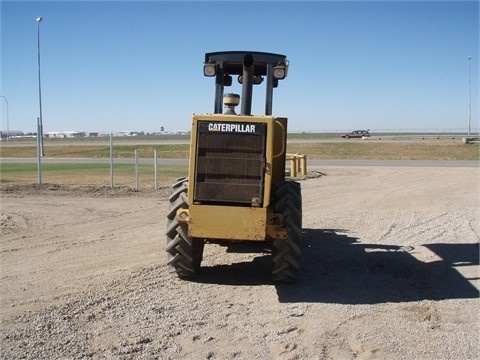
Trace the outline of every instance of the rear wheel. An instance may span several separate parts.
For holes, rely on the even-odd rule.
[[[273,268],[272,272],[274,281],[287,282],[292,282],[297,278],[300,267],[300,263],[302,239],[301,228],[302,230],[302,207],[301,188],[299,182],[283,182],[278,185],[274,195],[274,206],[275,212],[283,215],[283,224],[288,232],[288,239],[272,239]]]
[[[179,222],[176,218],[177,209],[189,209],[188,196],[188,180],[185,178],[181,178],[173,185],[171,195],[169,199],[170,206],[167,216],[167,229],[166,234],[167,238],[167,242],[165,250],[168,254],[168,259],[167,263],[170,273],[176,273],[178,277],[183,278],[193,277],[197,275],[202,260],[204,243],[203,239],[188,237],[188,227],[187,223]]]

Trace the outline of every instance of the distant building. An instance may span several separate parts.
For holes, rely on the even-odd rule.
[[[64,132],[48,132],[44,134],[45,137],[50,138],[78,138],[86,136],[84,132],[70,131],[66,131]]]
[[[7,134],[8,136],[8,138],[13,138],[24,137],[25,135],[23,131],[9,130],[11,131],[0,131],[1,139],[7,139]]]

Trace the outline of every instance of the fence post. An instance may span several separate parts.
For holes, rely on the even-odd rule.
[[[113,182],[113,135],[114,134],[110,133],[110,186],[113,190],[114,183]]]
[[[157,191],[158,189],[158,184],[157,167],[157,151],[158,150],[154,149],[154,190]]]
[[[135,169],[136,187],[136,191],[139,191],[139,184],[138,167],[138,149],[135,149]]]

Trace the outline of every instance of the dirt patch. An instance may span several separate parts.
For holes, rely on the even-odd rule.
[[[107,186],[83,185],[68,185],[50,184],[46,183],[41,185],[35,184],[6,184],[0,185],[0,194],[4,195],[19,196],[30,196],[34,195],[41,196],[61,196],[92,197],[124,197],[137,196],[154,195],[167,198],[170,192],[170,187],[161,187],[156,190],[152,189],[143,189],[138,191],[131,187],[125,186],[117,186],[113,187]]]
[[[331,167],[317,170],[320,176],[302,181],[304,240],[301,276],[298,283],[290,285],[273,284],[270,277],[270,249],[263,244],[206,245],[200,276],[194,281],[181,281],[167,273],[164,235],[169,189],[136,192],[127,188],[53,186],[1,186],[1,193],[1,335],[1,359],[30,358],[203,359],[475,359],[480,351],[478,335],[480,206],[479,168],[409,168],[373,167],[351,168]]]

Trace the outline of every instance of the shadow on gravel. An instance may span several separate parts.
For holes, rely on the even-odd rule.
[[[423,300],[436,300],[466,298],[479,298],[479,291],[470,282],[457,271],[454,267],[479,265],[479,244],[430,244],[425,246],[443,260],[426,263],[418,260],[408,252],[414,249],[397,246],[359,243],[356,238],[337,233],[346,233],[346,230],[336,230],[304,229],[304,246],[301,271],[298,283],[288,285],[281,284],[276,286],[280,302],[315,302],[349,304],[372,304],[390,302],[403,302]]]
[[[276,284],[272,282],[270,273],[272,264],[270,250],[264,243],[232,243],[225,246],[227,252],[259,254],[252,260],[229,264],[202,266],[198,277],[191,281],[202,283],[241,286],[275,285],[280,302],[312,302],[350,304],[375,304],[379,303],[468,298],[479,298],[479,291],[470,282],[457,271],[456,267],[479,265],[479,244],[430,244],[425,246],[443,260],[426,263],[418,260],[409,252],[416,252],[414,248],[377,244],[365,244],[358,242],[357,238],[346,235],[348,231],[340,229],[303,229],[304,242],[301,269],[297,283],[289,284]]]
[[[247,261],[230,264],[222,264],[211,266],[202,266],[198,275],[193,281],[200,283],[205,283],[227,285],[245,286],[262,285],[272,285],[271,272],[272,263],[271,260],[270,249],[267,244],[260,242],[244,242],[240,243],[227,243],[223,245],[228,253],[235,253],[240,254],[244,253],[259,254],[251,261]],[[207,244],[204,246],[213,246]]]

